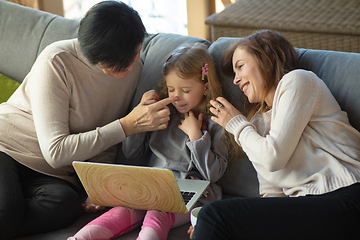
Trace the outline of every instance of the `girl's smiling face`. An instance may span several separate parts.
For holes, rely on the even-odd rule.
[[[262,76],[258,65],[254,57],[245,50],[241,49],[242,48],[238,48],[234,51],[233,58],[233,68],[235,75],[234,81],[233,81],[236,86],[237,84],[247,97],[250,103],[256,103],[260,102],[260,95],[265,85],[265,81]]]
[[[192,110],[202,102],[203,96],[207,93],[208,89],[208,83],[204,84],[198,77],[187,79],[180,78],[175,71],[171,71],[165,78],[168,90],[168,94],[170,98],[174,99],[174,105],[178,112],[183,114],[188,112]]]

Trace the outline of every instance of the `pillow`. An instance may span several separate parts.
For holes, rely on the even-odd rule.
[[[0,74],[0,103],[7,101],[8,99],[18,87],[20,84],[20,83],[4,75]]]

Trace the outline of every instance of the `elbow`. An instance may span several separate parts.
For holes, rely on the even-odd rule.
[[[60,158],[55,156],[56,155],[48,154],[43,154],[46,161],[51,167],[55,169],[60,168],[65,166],[63,162],[59,160],[61,159]]]
[[[278,148],[273,145],[268,146],[268,151],[263,151],[268,153],[266,158],[265,156],[263,162],[263,166],[267,171],[271,172],[275,172],[280,170],[284,168],[286,165],[288,161],[288,157],[285,155],[287,155],[285,152]]]
[[[224,160],[224,161],[219,164],[214,168],[212,169],[218,169],[218,171],[211,171],[209,175],[208,176],[208,181],[212,182],[210,183],[215,183],[219,181],[224,174],[226,170],[227,166],[227,161]]]
[[[273,151],[273,153],[268,155],[271,155],[266,158],[266,162],[264,162],[263,166],[267,171],[271,172],[275,172],[280,170],[284,168],[286,164],[285,163],[285,159],[282,158],[278,151]]]
[[[48,160],[49,165],[53,168],[56,169],[61,167],[65,167],[62,165],[58,164],[58,162],[52,161],[54,162],[49,162]]]
[[[286,165],[284,159],[276,158],[272,158],[271,160],[270,158],[266,165],[265,163],[264,165],[263,165],[267,171],[271,172],[275,172],[283,169]]]
[[[71,159],[67,159],[69,158],[68,154],[66,157],[65,154],[58,148],[61,148],[57,145],[53,145],[55,146],[48,145],[45,149],[42,149],[43,156],[45,160],[51,167],[55,169],[63,167],[67,165],[69,161],[66,160],[70,160],[71,163]]]
[[[278,171],[282,169],[283,168],[277,165],[279,164],[269,164],[267,167],[266,165],[266,169],[270,172],[274,172]]]

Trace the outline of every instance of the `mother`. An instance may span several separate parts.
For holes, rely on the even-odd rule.
[[[92,7],[81,21],[78,39],[61,41],[48,46],[40,55],[22,84],[6,103],[0,106],[0,239],[11,239],[15,237],[59,229],[72,223],[80,213],[82,200],[78,194],[80,190],[76,176],[71,165],[74,160],[82,161],[115,162],[116,145],[128,136],[138,132],[162,129],[166,128],[170,112],[165,106],[170,103],[170,98],[157,103],[158,97],[156,91],[144,94],[142,101],[130,114],[126,114],[134,92],[142,66],[139,59],[141,44],[145,35],[145,29],[137,12],[122,2],[116,1],[104,1]],[[95,205],[83,206],[87,210],[96,210]]]
[[[224,56],[223,61],[225,70],[235,73],[234,82],[242,90],[253,107],[247,118],[222,97],[212,102],[211,112],[217,115],[211,118],[235,136],[235,140],[248,156],[257,172],[260,185],[260,192],[265,198],[223,200],[206,205],[200,212],[193,239],[332,239],[359,239],[360,231],[358,226],[360,215],[360,133],[350,125],[346,113],[342,111],[324,82],[311,72],[297,69],[297,55],[292,45],[278,33],[270,31],[262,31],[234,43]]]

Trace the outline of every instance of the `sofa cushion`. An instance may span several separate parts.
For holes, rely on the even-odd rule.
[[[0,29],[0,40],[1,44],[0,53],[0,72],[19,82],[21,82],[30,70],[38,55],[42,51],[44,47],[53,42],[59,40],[73,38],[77,36],[77,31],[79,22],[76,20],[69,20],[53,14],[40,11],[9,2],[5,1],[0,1],[0,10],[1,14]]]
[[[221,186],[225,198],[233,195],[239,197],[259,197],[257,174],[251,163],[245,155],[242,158],[230,160],[225,173],[219,182]],[[243,111],[244,107],[244,103],[240,100],[245,97],[241,89],[233,84],[233,79],[224,75],[221,70],[221,60],[223,54],[227,48],[236,38],[228,38],[220,38],[213,43],[209,48],[209,51],[214,60],[218,76],[221,81],[224,95],[227,100],[235,106],[238,110]]]
[[[297,49],[299,55],[300,61],[299,63],[301,68],[312,71],[318,75],[326,84],[338,102],[341,107],[348,115],[350,123],[358,130],[360,131],[360,99],[359,95],[360,91],[360,67],[358,66],[360,61],[360,54],[356,53],[349,53],[332,51],[316,50],[309,50]]]
[[[19,6],[13,3],[2,1],[3,2],[0,6],[1,15],[8,15],[1,17],[0,28],[1,33],[0,38],[1,45],[0,52],[0,72],[1,72],[20,82],[25,76],[28,73],[36,58],[38,49],[38,44],[42,37],[44,30],[54,17],[52,14],[43,14],[45,13],[32,9],[30,11],[28,7]],[[20,18],[17,16],[23,16]]]
[[[220,38],[213,43],[212,44],[209,48],[209,51],[214,60],[215,65],[216,67],[217,73],[222,84],[223,91],[224,95],[224,97],[238,109],[241,111],[245,110],[244,109],[244,104],[241,99],[245,96],[239,87],[234,86],[232,77],[231,79],[222,73],[221,68],[221,62],[222,56],[225,51],[230,45],[230,44],[238,38],[226,37],[222,38]]]
[[[97,217],[103,213],[103,211],[95,213],[85,213],[81,215],[79,219],[73,224],[66,228],[55,231],[42,233],[43,234],[37,234],[35,235],[16,238],[16,240],[65,240],[69,237],[75,235],[75,233],[92,220]],[[177,228],[172,229],[169,233],[168,238],[170,240],[185,240],[189,239],[189,235],[187,233],[190,223],[181,226]],[[132,231],[123,235],[117,237],[112,240],[135,240],[137,237],[140,230],[140,226]]]
[[[37,54],[38,55],[40,54],[45,47],[52,43],[57,41],[75,38],[79,37],[78,36],[78,30],[80,22],[79,20],[74,20],[66,19],[62,17],[56,16],[49,24],[45,30],[42,37]]]
[[[0,103],[7,101],[8,99],[12,94],[18,87],[20,84],[20,83],[4,75],[0,74]]]

